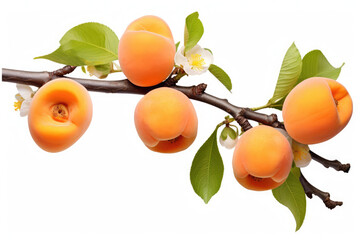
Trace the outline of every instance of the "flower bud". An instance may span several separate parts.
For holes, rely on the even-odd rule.
[[[219,141],[221,145],[228,149],[230,149],[234,148],[236,144],[238,139],[238,135],[236,131],[230,127],[226,126],[222,131],[220,135]]]

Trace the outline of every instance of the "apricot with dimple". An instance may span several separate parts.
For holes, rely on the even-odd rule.
[[[293,157],[292,150],[289,142],[283,134],[271,127],[262,125],[253,128],[245,132],[240,138],[234,151],[233,160],[233,169],[235,177],[240,184],[247,189],[260,191],[273,189],[281,185],[286,179],[291,169]]]
[[[92,119],[92,104],[90,96],[87,90],[80,84],[73,80],[65,78],[60,78],[51,81],[42,86],[36,93],[32,100],[28,117],[28,123],[30,132],[32,137],[39,147],[48,152],[58,152],[66,149],[75,143],[84,133],[87,129]]]
[[[290,92],[285,100],[283,107],[283,116],[285,127],[290,136],[297,141],[304,144],[313,144],[325,141],[335,136],[346,126],[350,119],[352,114],[352,100],[348,92],[345,87],[336,81],[331,79],[320,77],[314,77],[303,81],[299,84]]]
[[[195,110],[190,100],[184,94],[177,90],[165,87],[161,87],[153,90],[146,94],[139,102],[136,107],[134,117],[136,129],[140,138],[148,148],[156,152],[169,153],[178,152],[184,150],[190,146],[196,138],[198,122]]]
[[[158,17],[154,16],[144,16],[134,21],[129,25],[120,39],[118,51],[119,62],[123,72],[130,82],[138,86],[146,87],[158,84],[165,80],[170,74],[174,65],[175,45],[171,31],[165,21]]]

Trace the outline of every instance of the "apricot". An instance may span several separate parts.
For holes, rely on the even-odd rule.
[[[172,71],[174,64],[174,58],[176,49],[172,34],[170,29],[166,22],[160,18],[155,16],[144,16],[132,22],[126,29],[119,42],[118,55],[120,66],[123,72],[130,82],[138,86],[144,87],[153,86],[160,83],[166,79]]]
[[[233,158],[233,169],[235,177],[240,184],[247,189],[260,191],[273,189],[281,185],[286,179],[291,169],[293,157],[292,150],[289,142],[285,136],[280,132],[273,128],[265,125],[259,125],[245,132],[240,138],[235,148]]]
[[[31,103],[28,118],[29,129],[32,137],[38,146],[44,150],[50,152],[58,152],[66,149],[76,142],[84,133],[87,129],[92,119],[92,103],[88,91],[80,84],[73,80],[62,78],[51,81],[42,86],[35,94]]]
[[[337,135],[347,124],[351,118],[353,105],[351,97],[345,87],[336,81],[331,79],[320,77],[314,77],[303,81],[299,84],[290,92],[285,100],[282,113],[285,127],[290,136],[298,142],[305,144],[313,144],[325,141]]]
[[[139,102],[136,107],[134,116],[136,129],[140,138],[149,149],[156,152],[167,153],[172,153],[182,151],[189,147],[196,138],[198,122],[195,110],[190,100],[181,92],[171,88],[162,87],[153,90],[146,94]]]

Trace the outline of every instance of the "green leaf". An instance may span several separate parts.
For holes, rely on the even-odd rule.
[[[81,66],[86,65],[85,61],[77,56],[65,50],[63,46],[60,46],[58,49],[51,53],[47,55],[36,57],[33,59],[45,59],[62,64],[74,66]]]
[[[42,58],[64,64],[76,66],[91,65],[99,65],[108,63],[118,58],[118,48],[119,40],[115,33],[108,27],[99,23],[90,22],[88,23],[81,24],[67,31],[60,41],[60,47],[53,52],[47,55],[34,58],[37,59]]]
[[[336,80],[338,77],[341,71],[341,69],[344,64],[344,62],[340,67],[336,68],[335,68],[331,65],[323,54],[320,50],[315,50],[311,51],[305,55],[302,61],[303,62],[302,71],[297,83],[299,83],[304,80],[311,77],[324,77]]]
[[[178,48],[180,44],[180,41],[178,41],[175,45],[176,49],[176,53],[178,50]]]
[[[202,22],[200,21],[198,12],[195,12],[186,17],[186,21],[184,35],[184,44],[185,48],[184,50],[184,54],[195,46],[201,38],[204,32],[204,30]]]
[[[222,69],[216,65],[212,64],[211,64],[208,69],[224,86],[230,91],[231,91],[232,87],[232,83],[230,78],[226,72]]]
[[[196,154],[192,163],[190,174],[191,183],[196,194],[200,196],[206,204],[210,200],[212,196],[216,194],[220,188],[222,179],[223,177],[224,167],[222,159],[218,149],[217,140],[217,132],[218,128],[217,126],[212,134],[207,140],[200,148]]]
[[[300,182],[299,177],[300,171],[294,168],[290,173],[288,177],[284,183],[278,187],[272,190],[273,195],[278,202],[289,208],[293,215],[295,219],[296,223],[296,231],[299,230],[303,223],[305,217],[306,211],[306,199],[304,190]]]
[[[282,107],[281,103],[296,84],[301,72],[302,66],[301,56],[294,42],[289,48],[286,53],[282,63],[281,69],[278,78],[274,93],[272,97],[268,102],[269,107],[274,107],[280,103]]]

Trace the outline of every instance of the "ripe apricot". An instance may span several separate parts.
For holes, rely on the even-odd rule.
[[[181,151],[189,147],[195,139],[197,134],[197,128],[198,124],[196,112],[190,100],[181,92],[171,88],[163,87],[152,90],[146,94],[138,103],[135,110],[135,125],[139,136],[146,146],[153,151],[165,153],[172,153]]]
[[[144,16],[134,21],[129,25],[120,39],[118,51],[119,62],[123,72],[130,82],[138,86],[146,87],[158,84],[166,79],[172,71],[174,64],[174,58],[176,49],[171,31],[165,21],[158,17],[154,16]]]
[[[314,77],[303,81],[294,88],[289,94],[285,100],[282,113],[285,127],[290,136],[298,142],[305,144],[313,144],[325,141],[333,137],[341,131],[346,126],[350,119],[352,114],[352,100],[345,87],[336,81],[331,79],[320,77]]]
[[[36,93],[31,103],[28,119],[28,124],[32,137],[39,147],[48,152],[58,152],[66,149],[76,142],[84,133],[87,129],[92,119],[92,104],[91,99],[86,89],[80,84],[72,80],[64,78],[60,78],[51,81],[42,86]]]
[[[275,188],[281,185],[286,179],[291,169],[293,157],[291,147],[288,140],[286,138],[282,133],[271,127],[263,125],[259,125],[245,132],[240,138],[235,148],[233,158],[233,169],[235,177],[239,183],[247,189],[261,191]]]

